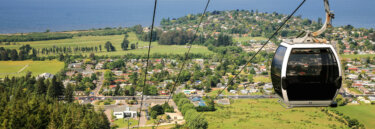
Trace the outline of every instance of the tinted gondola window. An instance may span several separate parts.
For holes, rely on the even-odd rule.
[[[287,48],[283,46],[280,46],[276,51],[272,62],[271,71],[271,77],[273,86],[275,91],[278,95],[282,97],[281,86],[281,72],[283,61]]]
[[[339,77],[338,65],[335,57],[331,49],[327,48],[311,48],[307,49],[292,49],[287,65],[287,73],[288,91],[288,96],[289,100],[329,100],[333,98],[336,92],[336,89],[334,84],[336,79]]]

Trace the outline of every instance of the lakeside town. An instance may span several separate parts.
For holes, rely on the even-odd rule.
[[[58,60],[63,63],[62,69],[54,73],[44,72],[36,75],[36,82],[27,82],[37,86],[44,84],[49,86],[43,91],[35,87],[37,94],[47,94],[54,79],[62,83],[63,94],[55,95],[55,98],[67,100],[82,105],[91,105],[97,111],[103,111],[112,128],[121,128],[166,126],[171,128],[180,126],[184,124],[199,123],[207,128],[207,118],[195,114],[221,111],[247,99],[251,102],[243,102],[253,108],[256,102],[266,105],[270,103],[282,107],[276,102],[278,98],[275,94],[270,77],[271,59],[280,42],[299,33],[299,29],[314,29],[322,25],[321,21],[312,21],[308,19],[303,19],[299,16],[293,18],[289,24],[276,39],[271,41],[249,65],[245,65],[246,61],[260,48],[275,27],[286,15],[253,11],[234,10],[232,11],[215,11],[210,13],[207,19],[201,26],[205,26],[205,31],[201,34],[200,41],[195,41],[193,47],[203,47],[204,53],[193,53],[191,59],[186,60],[181,55],[154,53],[148,62],[144,55],[138,55],[131,53],[147,49],[147,35],[151,32],[149,27],[136,26],[127,28],[109,28],[101,30],[92,30],[88,32],[77,32],[79,36],[73,35],[64,35],[74,37],[85,38],[84,35],[100,37],[110,32],[112,37],[119,36],[118,41],[106,41],[103,50],[101,43],[86,47],[54,46],[47,48],[30,45],[25,45],[18,42],[0,42],[5,49],[1,49],[2,60],[21,61],[28,59],[43,61],[48,60]],[[340,55],[343,72],[343,85],[336,100],[340,106],[350,105],[371,106],[375,105],[375,56],[370,55],[375,51],[374,33],[372,29],[355,28],[349,25],[341,27],[336,27],[323,35],[333,44]],[[150,49],[165,49],[165,51],[173,51],[177,46],[184,49],[191,47],[187,42],[192,36],[194,25],[199,15],[189,15],[181,18],[163,19],[160,26],[154,31],[157,35],[153,41],[156,45]],[[347,119],[343,117],[331,121],[337,122],[326,126],[347,125],[352,119]],[[27,71],[30,66],[26,65],[20,70],[9,75],[15,75]],[[234,80],[233,84],[227,84],[240,69],[244,69]],[[330,115],[336,112],[327,110],[318,111]],[[19,52],[7,49],[16,48],[21,45]],[[4,77],[4,82],[12,81],[12,78]],[[354,123],[351,127],[360,127],[361,123]],[[27,73],[25,78],[30,77],[33,73]],[[179,69],[185,64],[184,70]],[[123,52],[130,52],[125,56]],[[218,129],[224,125],[217,125]],[[305,27],[309,24],[313,27]],[[244,20],[248,22],[238,22]],[[211,115],[211,120],[215,120]],[[65,39],[53,40],[60,41]]]

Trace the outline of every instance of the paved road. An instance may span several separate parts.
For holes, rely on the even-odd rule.
[[[76,97],[76,99],[88,101],[91,100],[102,100],[110,98],[114,100],[128,100],[135,99],[140,100],[141,98],[141,96],[85,96],[83,97]],[[277,96],[275,95],[227,95],[224,95],[217,97],[220,98],[226,97],[232,99],[250,99],[267,98],[277,98]],[[168,99],[169,96],[144,96],[144,100],[155,99]],[[192,95],[188,97],[191,98],[198,97],[202,97],[203,96],[197,95]]]
[[[100,90],[103,85],[104,78],[104,74],[102,71],[101,74],[98,79],[98,81],[96,87],[93,91],[94,92],[94,96],[100,96],[99,93]]]

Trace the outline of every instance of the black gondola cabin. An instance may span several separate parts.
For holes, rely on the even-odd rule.
[[[341,87],[342,77],[340,61],[336,53],[331,44],[321,44],[317,43],[311,44],[302,43],[300,44],[282,43],[277,49],[274,56],[271,67],[271,78],[275,92],[287,106],[291,107],[300,106],[329,106],[333,101]]]

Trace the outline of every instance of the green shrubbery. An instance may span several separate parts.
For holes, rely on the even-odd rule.
[[[179,94],[173,96],[173,99],[176,104],[183,115],[185,119],[186,123],[185,126],[187,126],[187,128],[194,129],[204,129],[208,128],[208,123],[207,121],[202,114],[198,113],[195,108],[193,104],[190,101],[183,93],[179,93]]]

